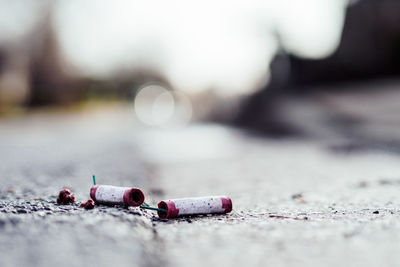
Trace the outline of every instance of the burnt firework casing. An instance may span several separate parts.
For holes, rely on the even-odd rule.
[[[144,194],[140,189],[132,187],[122,187],[107,185],[97,185],[90,188],[90,197],[97,203],[108,205],[117,205],[136,206],[140,206],[144,202],[145,198]]]
[[[232,209],[232,202],[229,197],[221,196],[209,196],[207,197],[185,198],[168,200],[162,201],[158,203],[158,207],[167,211],[157,211],[159,218],[171,218],[188,215],[208,214],[229,213]]]

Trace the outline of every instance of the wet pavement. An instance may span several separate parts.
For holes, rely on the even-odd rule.
[[[33,265],[38,266],[70,265],[105,266],[113,265],[124,266],[264,266],[268,265],[285,266],[336,265],[395,266],[400,248],[400,203],[398,195],[400,190],[400,157],[395,151],[366,147],[351,149],[363,135],[380,143],[387,140],[396,140],[396,133],[389,132],[393,138],[370,131],[353,131],[354,135],[336,133],[330,135],[329,127],[312,138],[273,139],[251,135],[230,127],[208,124],[196,124],[183,128],[144,128],[135,121],[131,107],[113,106],[84,112],[31,115],[27,117],[3,119],[0,123],[0,252],[3,266]],[[159,221],[152,211],[144,211],[137,208],[99,207],[88,211],[77,206],[88,199],[92,173],[96,175],[98,183],[142,187],[146,194],[147,202],[153,205],[164,199],[183,197],[213,195],[229,195],[233,201],[233,212],[227,215],[201,216]],[[58,190],[69,185],[76,196],[77,204],[66,206],[55,205]],[[364,129],[375,129],[380,122],[363,120]],[[354,114],[358,106],[350,105],[346,112]],[[310,113],[309,108],[299,109],[298,114]],[[328,105],[323,114],[331,112],[332,106]]]

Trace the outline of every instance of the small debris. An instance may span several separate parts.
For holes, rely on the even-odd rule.
[[[285,219],[300,220],[308,220],[310,219],[306,216],[302,217],[290,217],[279,215],[269,215],[270,218]]]
[[[299,201],[299,202],[303,204],[306,203],[305,199],[304,198],[300,198]]]
[[[359,188],[364,188],[368,187],[368,182],[364,181],[360,181],[358,185]]]
[[[82,207],[86,209],[93,209],[95,206],[94,202],[92,202],[94,201],[90,199],[86,202],[81,204],[80,207]]]
[[[392,183],[393,182],[387,179],[381,179],[380,181],[379,179],[379,184],[384,185],[388,185]]]
[[[400,183],[400,179],[397,179],[390,178],[386,179],[380,179],[379,182],[380,185],[399,185]]]
[[[270,218],[287,219],[291,219],[293,218],[285,216],[277,215],[269,215]]]
[[[379,211],[377,210],[372,213],[374,214],[379,214]]]
[[[303,198],[303,194],[301,193],[295,193],[297,194],[293,194],[291,197],[292,199],[296,199]]]
[[[65,205],[70,204],[75,202],[75,198],[73,194],[71,193],[70,189],[64,189],[59,192],[59,195],[57,199],[57,204]]]
[[[357,232],[351,232],[349,233],[345,233],[343,234],[344,238],[351,238],[357,234]]]
[[[303,203],[307,203],[306,202],[302,193],[298,193],[294,194],[290,197],[294,200],[298,200],[299,202],[300,203],[305,204]]]

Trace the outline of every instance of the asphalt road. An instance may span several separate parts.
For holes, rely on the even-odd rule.
[[[234,211],[231,215],[192,218],[187,220],[156,224],[156,229],[165,243],[167,259],[171,266],[384,266],[396,266],[398,262],[400,231],[399,191],[400,187],[400,160],[398,156],[372,152],[350,154],[334,153],[321,144],[310,142],[284,141],[275,141],[260,139],[251,139],[239,136],[234,144],[236,153],[231,152],[224,158],[161,165],[158,170],[163,182],[162,186],[167,192],[165,198],[228,194],[233,200]]]
[[[373,148],[353,149],[354,136],[348,139],[341,137],[276,140],[247,134],[239,130],[217,125],[194,125],[183,128],[151,129],[142,127],[135,121],[130,107],[113,106],[81,112],[65,113],[37,113],[26,117],[5,119],[0,122],[0,252],[2,266],[210,266],[267,266],[307,266],[314,265],[397,266],[400,249],[400,204],[398,194],[400,187],[400,157],[396,152]],[[233,201],[233,212],[227,215],[203,216],[160,221],[151,211],[143,211],[137,208],[100,207],[87,211],[77,206],[88,199],[92,173],[96,175],[98,183],[143,187],[149,203],[154,204],[163,199],[209,195],[229,195]],[[57,192],[65,186],[70,186],[76,196],[77,204],[63,207],[55,204]]]
[[[151,219],[152,214],[133,208],[129,209],[106,207],[97,207],[90,211],[79,207],[79,203],[89,199],[89,190],[92,183],[92,174],[96,174],[98,183],[148,188],[147,170],[136,151],[137,141],[132,138],[132,118],[130,112],[113,107],[78,113],[47,113],[31,115],[27,117],[6,119],[0,123],[0,244],[1,266],[163,266],[165,261],[162,252],[162,243],[154,231]],[[55,203],[59,191],[65,187],[70,187],[75,194],[77,203],[73,205],[60,206]]]

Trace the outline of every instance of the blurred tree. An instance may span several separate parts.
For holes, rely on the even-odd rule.
[[[30,106],[37,106],[55,104],[69,103],[83,98],[84,94],[83,88],[77,79],[66,74],[65,67],[66,66],[61,57],[56,37],[52,26],[50,8],[47,14],[37,26],[32,35],[34,38],[31,50],[29,71],[30,91],[29,99],[27,103]]]

